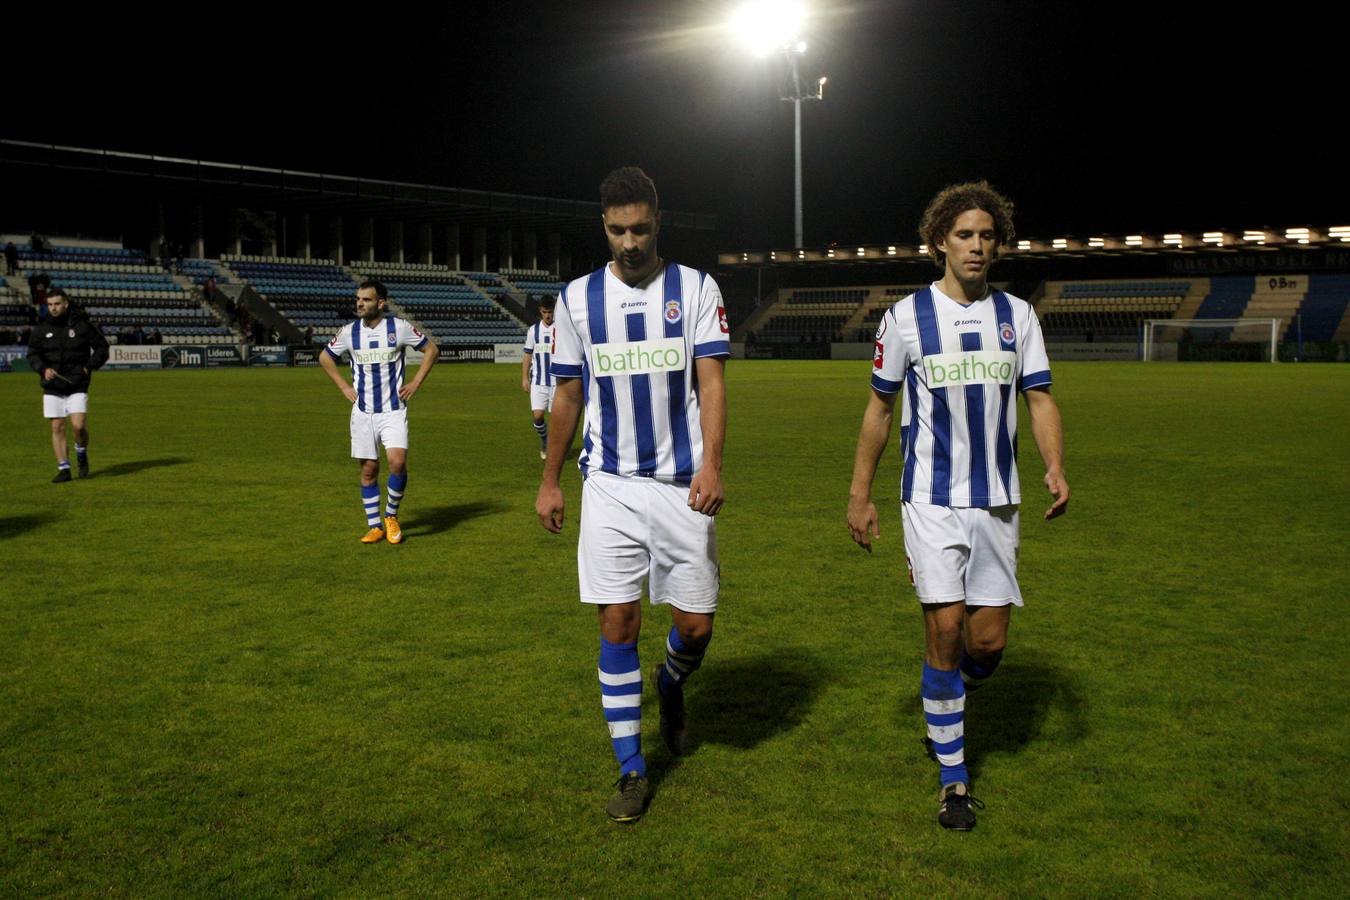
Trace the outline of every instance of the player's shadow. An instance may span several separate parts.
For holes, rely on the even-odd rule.
[[[13,538],[42,526],[54,520],[56,516],[43,512],[41,513],[16,515],[0,517],[0,540]]]
[[[702,744],[722,744],[748,750],[779,734],[795,728],[803,719],[828,678],[828,670],[814,657],[801,648],[787,648],[775,653],[744,659],[714,660],[694,675],[686,688],[686,702],[690,724],[685,756],[696,753]],[[682,757],[670,757],[658,738],[657,759],[651,776],[653,785],[678,765]],[[654,691],[650,703],[655,717],[657,702]]]
[[[184,457],[163,457],[165,458],[138,460],[121,463],[105,468],[92,467],[89,478],[116,477],[135,474],[148,469],[173,466],[185,464],[194,461]]]
[[[502,503],[478,501],[465,504],[455,504],[429,508],[421,508],[401,522],[403,530],[409,536],[425,536],[444,532],[467,520],[508,510]]]
[[[1034,741],[1047,737],[1060,746],[1079,743],[1089,733],[1087,707],[1074,672],[1050,664],[1042,658],[1020,656],[1003,664],[994,676],[977,690],[968,693],[966,705],[966,763],[973,778],[978,777],[982,761],[996,754],[1020,754]],[[918,721],[918,734],[922,735],[922,702],[916,691],[913,707]]]

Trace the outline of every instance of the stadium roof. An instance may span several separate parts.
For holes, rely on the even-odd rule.
[[[18,167],[30,176],[46,174],[53,179],[93,179],[100,188],[142,193],[148,188],[180,200],[191,198],[209,199],[241,206],[282,206],[313,213],[402,219],[408,222],[451,222],[467,227],[482,226],[495,229],[522,228],[592,236],[597,230],[599,202],[466,189],[342,175],[0,139],[0,171]],[[710,232],[718,227],[715,215],[662,209],[663,226]]]

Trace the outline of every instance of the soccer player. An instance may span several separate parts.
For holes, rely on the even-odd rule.
[[[89,388],[93,371],[103,365],[109,358],[108,344],[98,327],[85,316],[70,308],[68,296],[57,286],[47,296],[48,317],[33,327],[30,338],[28,358],[31,369],[41,375],[44,414],[51,422],[52,445],[59,466],[52,483],[69,482],[72,478],[68,450],[66,418],[74,432],[76,459],[80,478],[86,478],[89,472],[87,413]]]
[[[547,425],[545,414],[550,410],[555,388],[551,365],[551,360],[555,331],[553,325],[557,297],[549,296],[539,301],[541,320],[526,330],[522,369],[522,389],[530,395],[533,426],[540,439],[540,459],[547,459]]]
[[[1011,607],[1024,604],[1016,579],[1020,494],[1016,461],[1017,392],[1026,400],[1032,432],[1046,469],[1044,483],[1053,498],[1046,520],[1066,512],[1070,491],[1064,475],[1061,417],[1050,392],[1051,374],[1038,320],[1027,302],[989,287],[988,274],[997,252],[1013,238],[1012,204],[983,181],[949,186],[930,201],[919,232],[943,274],[941,280],[899,301],[884,314],[877,331],[870,395],[858,439],[846,520],[853,539],[867,551],[879,533],[877,511],[871,499],[871,484],[889,436],[896,395],[904,393],[900,448],[903,461],[901,492],[905,552],[926,628],[921,690],[928,734],[925,744],[940,766],[939,824],[949,829],[970,830],[976,820],[964,755],[964,697],[995,672],[1005,648]]]
[[[360,461],[361,495],[369,531],[360,540],[368,545],[385,540],[392,544],[402,543],[403,537],[397,514],[406,488],[408,435],[407,404],[420,388],[439,357],[438,346],[405,321],[385,314],[389,292],[381,282],[370,278],[359,285],[356,297],[357,319],[337,333],[320,356],[321,367],[348,400],[353,403],[350,423],[352,456]],[[389,467],[384,519],[381,524],[378,447],[383,444]],[[404,384],[404,357],[407,346],[424,352],[424,358],[412,380]],[[355,384],[349,383],[338,371],[336,362],[345,350],[350,353]]]
[[[647,769],[640,738],[641,676],[638,647],[643,582],[652,604],[669,604],[673,619],[662,664],[652,671],[659,697],[661,734],[672,755],[684,753],[686,732],[683,685],[700,665],[711,638],[720,582],[714,520],[724,501],[721,473],[725,425],[724,363],[730,348],[721,294],[714,280],[703,273],[662,259],[657,250],[660,216],[655,186],[640,168],[628,167],[612,171],[601,184],[602,221],[613,259],[607,265],[566,285],[559,298],[552,368],[557,385],[552,409],[553,426],[535,509],[542,525],[556,534],[563,529],[564,501],[559,479],[584,401],[586,425],[579,465],[583,478],[578,554],[580,600],[598,607],[600,632],[599,675],[602,705],[620,772],[617,792],[606,806],[611,820],[628,824],[642,817],[648,798]]]

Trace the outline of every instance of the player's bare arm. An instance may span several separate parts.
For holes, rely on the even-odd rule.
[[[402,387],[399,392],[400,399],[406,402],[418,391],[439,358],[439,349],[436,343],[428,339],[423,358],[413,379]]]
[[[582,402],[581,379],[558,377],[553,401],[547,455],[543,468],[543,473],[536,501],[536,513],[541,526],[554,533],[561,533],[564,518],[564,499],[560,484],[561,472],[578,424]]]
[[[533,352],[527,349],[523,351],[522,374],[521,387],[524,392],[529,393],[530,389],[530,375]]]
[[[872,540],[879,537],[879,521],[877,511],[870,497],[870,492],[878,464],[888,442],[893,418],[895,395],[883,394],[873,390],[864,413],[855,454],[855,462],[846,516],[851,538],[864,549],[871,553]]]
[[[721,476],[726,424],[726,400],[724,375],[725,359],[705,357],[694,360],[698,380],[700,407],[700,424],[703,437],[703,465],[691,481],[688,503],[691,508],[708,516],[715,516],[722,507],[725,499]]]
[[[319,360],[320,366],[350,403],[357,403],[358,397],[355,388],[342,376],[330,354],[325,351],[319,353]]]
[[[1044,388],[1035,388],[1024,392],[1030,418],[1033,436],[1046,468],[1044,483],[1053,499],[1052,505],[1045,513],[1045,519],[1052,519],[1066,512],[1070,496],[1070,489],[1063,472],[1063,432],[1061,415],[1049,390]]]

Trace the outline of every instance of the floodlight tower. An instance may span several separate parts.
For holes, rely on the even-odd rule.
[[[806,17],[803,3],[780,0],[755,0],[740,6],[731,20],[731,27],[741,41],[760,59],[775,53],[781,55],[786,63],[790,80],[786,82],[780,100],[794,104],[794,247],[800,248],[804,245],[803,230],[802,168],[802,128],[801,105],[804,100],[821,100],[827,79],[823,76],[809,86],[803,84],[799,67],[800,58],[806,53],[807,44],[800,34]]]

